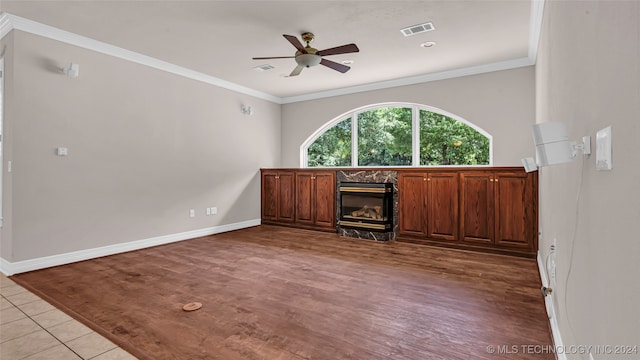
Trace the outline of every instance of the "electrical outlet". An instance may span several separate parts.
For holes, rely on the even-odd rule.
[[[212,207],[211,209],[211,213],[212,215],[216,215],[217,213],[217,207]]]
[[[211,208],[206,208],[206,214],[207,216],[211,215]]]
[[[558,249],[557,246],[557,238],[554,237],[550,246],[549,258],[550,264],[549,275],[552,288],[553,287],[555,287],[556,283],[556,272],[557,274],[556,268],[557,270],[556,261],[556,254]]]
[[[195,209],[190,209],[189,212],[189,216],[190,218],[194,218],[195,216]]]

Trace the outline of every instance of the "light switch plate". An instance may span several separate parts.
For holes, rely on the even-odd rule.
[[[68,149],[65,147],[58,147],[56,150],[56,154],[59,156],[67,156],[68,154]]]
[[[610,171],[612,168],[612,136],[611,125],[605,128],[598,131],[596,135],[596,169],[600,171]]]

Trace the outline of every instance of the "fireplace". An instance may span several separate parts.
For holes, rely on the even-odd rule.
[[[370,230],[380,232],[388,232],[393,231],[394,224],[393,183],[372,183],[350,182],[341,182],[339,186],[340,202],[339,204],[340,210],[339,226],[344,228]]]

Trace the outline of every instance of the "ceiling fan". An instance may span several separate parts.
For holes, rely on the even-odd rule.
[[[349,53],[359,52],[358,47],[354,44],[349,44],[318,51],[308,45],[314,40],[314,33],[306,32],[301,35],[302,40],[306,42],[305,48],[295,36],[283,34],[284,37],[298,50],[294,56],[268,57],[253,57],[254,60],[276,59],[287,58],[295,58],[296,63],[298,64],[289,76],[298,76],[304,68],[314,66],[321,64],[340,72],[344,73],[351,69],[349,66],[337,63],[323,58],[323,56],[334,55]]]

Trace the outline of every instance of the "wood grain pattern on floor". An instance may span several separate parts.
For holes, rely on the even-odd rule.
[[[554,359],[552,354],[513,352],[503,354],[487,352],[487,347],[534,345],[552,346],[535,260],[453,250],[396,242],[385,243],[341,237],[333,234],[263,225],[256,227],[15,275],[13,279],[141,359],[332,359],[465,359]],[[192,312],[184,312],[181,306],[191,302],[202,302],[202,308]]]

